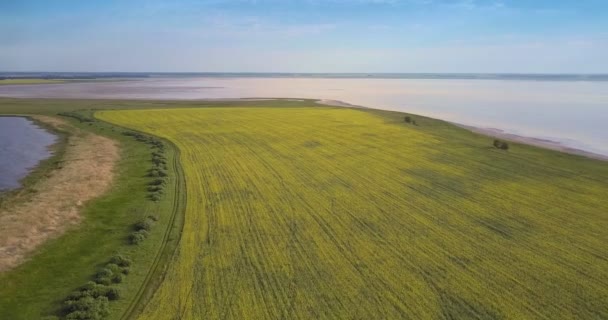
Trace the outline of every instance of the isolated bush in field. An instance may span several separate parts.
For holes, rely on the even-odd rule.
[[[406,123],[410,123],[412,122],[412,118],[409,116],[405,116],[404,120]]]
[[[509,147],[508,143],[497,139],[495,139],[493,143],[493,146],[496,148],[503,150],[508,150],[509,148]]]
[[[146,217],[152,221],[157,221],[159,220],[158,216],[153,215],[149,215]]]
[[[134,229],[137,231],[143,230],[148,231],[150,231],[152,228],[152,223],[149,219],[145,219],[145,220],[138,222],[134,225]]]
[[[127,258],[122,255],[114,255],[110,260],[110,262],[119,266],[124,267],[129,267],[131,264],[132,263],[130,259]]]

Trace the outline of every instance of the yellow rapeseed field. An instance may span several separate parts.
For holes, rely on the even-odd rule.
[[[325,107],[259,108],[218,107],[193,109],[103,111],[96,114],[100,119],[167,138],[179,148],[187,186],[185,224],[179,248],[165,278],[142,314],[140,319],[608,319],[608,169],[606,163],[515,144],[509,151],[494,149],[490,138],[479,136],[440,121],[417,117],[418,126],[404,123],[398,113]]]

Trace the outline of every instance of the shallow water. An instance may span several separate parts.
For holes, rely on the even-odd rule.
[[[544,81],[540,79],[528,80],[430,79],[299,78],[247,77],[190,77],[186,78],[154,78],[132,81],[42,85],[0,86],[0,96],[24,97],[158,99],[197,99],[220,98],[270,97],[332,99],[373,108],[410,112],[479,127],[500,129],[509,133],[557,141],[568,147],[608,155],[608,81]]]
[[[24,178],[29,172],[34,167],[42,160],[46,159],[52,155],[49,148],[56,140],[56,136],[37,126],[31,120],[20,117],[0,117],[0,191],[5,191],[20,187],[20,180]]]

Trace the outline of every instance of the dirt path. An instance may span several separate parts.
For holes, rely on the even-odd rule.
[[[21,263],[38,247],[49,239],[59,236],[71,226],[78,224],[81,219],[80,210],[86,202],[99,196],[109,189],[113,179],[113,169],[119,158],[119,149],[117,143],[111,139],[83,131],[71,126],[62,119],[45,116],[35,116],[37,120],[58,128],[66,128],[74,133],[68,139],[68,143],[62,167],[51,172],[48,177],[37,182],[32,189],[37,191],[32,195],[19,195],[17,199],[12,199],[8,205],[0,209],[0,272],[8,270],[15,267]]]

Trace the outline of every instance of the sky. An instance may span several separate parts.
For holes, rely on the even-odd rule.
[[[608,0],[249,0],[149,0],[0,0],[0,71],[181,72],[379,72],[448,73],[608,73]]]

